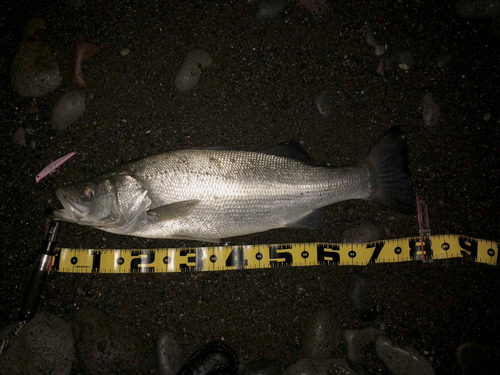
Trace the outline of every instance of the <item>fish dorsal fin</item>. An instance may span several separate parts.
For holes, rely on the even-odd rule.
[[[260,152],[281,157],[297,159],[306,163],[310,163],[309,157],[302,147],[299,142],[284,142],[286,143],[281,143],[270,147],[260,151]]]
[[[173,203],[158,207],[154,209],[148,210],[148,215],[153,216],[159,222],[180,219],[190,215],[200,201],[195,199],[189,200]]]

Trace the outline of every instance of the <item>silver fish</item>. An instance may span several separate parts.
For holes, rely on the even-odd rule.
[[[220,239],[286,227],[315,229],[322,227],[321,208],[340,201],[358,199],[377,201],[403,213],[414,213],[416,205],[407,164],[407,142],[404,132],[397,127],[390,129],[371,150],[367,158],[362,162],[346,167],[324,167],[310,165],[304,151],[295,143],[278,145],[259,152],[241,151],[226,149],[192,149],[161,153],[130,162],[76,186],[65,186],[57,189],[56,194],[64,208],[52,211],[53,219],[94,227],[112,233],[150,238],[188,239],[220,243]]]

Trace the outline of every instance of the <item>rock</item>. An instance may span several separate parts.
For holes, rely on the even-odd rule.
[[[481,374],[496,375],[500,374],[500,347],[491,345],[469,343],[459,345],[457,352],[457,359],[463,375],[472,375]]]
[[[88,305],[77,312],[73,325],[76,342],[76,354],[82,368],[86,374],[128,373],[146,373],[150,371],[146,366],[151,354],[148,350],[148,346],[140,337],[138,333],[106,313]]]
[[[193,354],[180,370],[177,375],[201,375],[236,374],[237,366],[237,355],[229,346],[222,342],[218,341],[213,341],[199,347]]]
[[[443,69],[444,69],[451,65],[451,64],[453,60],[453,55],[450,53],[446,53],[439,55],[435,60],[435,64],[438,68]]]
[[[348,330],[344,331],[343,335],[343,339],[347,347],[348,357],[351,361],[362,362],[364,358],[368,357],[371,350],[375,354],[375,340],[384,333],[383,332],[374,328],[370,328],[354,330]]]
[[[282,375],[357,375],[357,373],[350,367],[345,359],[311,359],[301,358],[294,364],[288,367]]]
[[[259,360],[252,361],[245,364],[241,375],[281,375],[284,370],[284,366],[282,362],[276,359],[257,359]]]
[[[80,90],[72,90],[62,95],[56,103],[52,111],[51,122],[54,129],[61,131],[68,127],[78,120],[78,118],[82,116],[85,110],[85,93]]]
[[[13,142],[19,145],[24,145],[26,144],[25,135],[25,131],[23,127],[18,127],[16,131],[13,135]]]
[[[177,374],[180,369],[182,365],[182,352],[180,347],[173,337],[169,332],[163,332],[158,335],[156,346],[157,371],[159,375],[166,375]]]
[[[404,70],[408,70],[412,68],[415,64],[415,61],[413,56],[411,52],[409,51],[404,51],[399,57],[399,67]]]
[[[120,53],[123,56],[125,56],[129,54],[130,53],[130,49],[129,48],[125,48],[121,50]]]
[[[376,352],[393,375],[431,375],[436,374],[428,360],[416,350],[410,347],[402,348],[392,346],[391,342],[387,337],[381,336],[376,340]]]
[[[43,21],[39,20],[32,20],[28,24],[25,30],[26,37],[20,44],[12,65],[12,74],[11,81],[13,90],[18,94],[22,96],[35,97],[43,96],[52,91],[60,85],[62,79],[58,65],[52,52],[47,44],[39,40],[34,34],[36,29],[43,26]]]
[[[324,309],[320,309],[311,315],[305,325],[302,344],[300,351],[300,357],[303,358],[315,359],[322,358],[333,358],[335,353],[338,349],[338,345],[341,339],[341,324],[339,319],[328,310]]]
[[[343,242],[352,243],[363,243],[370,242],[378,240],[383,239],[384,235],[383,231],[375,225],[370,223],[363,223],[358,226],[348,229],[343,233]]]
[[[22,328],[17,338],[13,340],[11,345],[0,357],[0,373],[5,374],[13,375],[20,374],[39,374],[66,375],[70,373],[72,367],[74,356],[74,340],[70,325],[62,319],[54,315],[48,313],[40,312],[35,317]]]
[[[370,310],[374,308],[374,303],[370,302],[369,299],[370,290],[372,282],[369,276],[363,274],[357,271],[351,272],[350,279],[348,285],[347,291],[349,300],[353,307],[360,312],[363,313]]]
[[[202,69],[211,66],[213,62],[212,57],[205,51],[201,49],[196,49],[189,52],[186,56],[182,66],[177,73],[175,79],[175,86],[178,91],[183,92],[187,92],[196,86],[200,78]]]
[[[382,56],[385,52],[385,46],[381,45],[377,45],[375,48],[375,55],[378,56]]]
[[[75,45],[72,51],[70,62],[70,78],[73,84],[77,86],[82,88],[86,86],[82,73],[82,63],[92,57],[96,53],[100,50],[100,46],[86,41],[81,41]]]
[[[379,45],[376,39],[375,34],[372,30],[370,30],[365,33],[365,40],[370,46],[375,47]]]
[[[315,100],[315,103],[318,110],[321,116],[326,118],[330,116],[332,112],[333,108],[333,99],[327,94],[323,93],[323,94],[318,95]]]
[[[287,0],[261,0],[258,5],[258,8],[255,17],[258,21],[270,20],[274,18],[280,14],[285,8],[287,4]]]
[[[307,9],[313,16],[318,17],[326,16],[327,14],[331,12],[331,5],[329,1],[327,0],[299,0],[299,4]]]
[[[494,0],[461,0],[456,3],[455,7],[456,11],[458,17],[467,19],[472,18],[478,18],[495,17],[498,13],[500,6],[499,2]]]
[[[440,122],[441,116],[439,107],[437,103],[433,97],[431,92],[426,92],[423,97],[422,102],[422,115],[424,122],[426,126],[436,126]]]

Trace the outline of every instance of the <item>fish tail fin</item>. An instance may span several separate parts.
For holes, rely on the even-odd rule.
[[[372,148],[366,160],[371,168],[371,172],[372,194],[369,200],[376,201],[402,213],[411,214],[416,214],[416,196],[412,186],[408,164],[408,146],[405,133],[401,130],[399,125],[388,130],[381,139]]]

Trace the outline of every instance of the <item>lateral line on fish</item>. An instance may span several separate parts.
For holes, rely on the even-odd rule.
[[[364,266],[377,263],[389,263],[411,261],[428,261],[456,258],[464,258],[481,263],[498,266],[498,254],[500,250],[500,242],[453,234],[425,236],[418,236],[364,243],[332,243],[328,242],[223,246],[151,249],[102,249],[56,248],[51,271],[69,273],[160,273],[222,271],[248,269],[276,268],[314,266],[330,266],[349,265]]]

